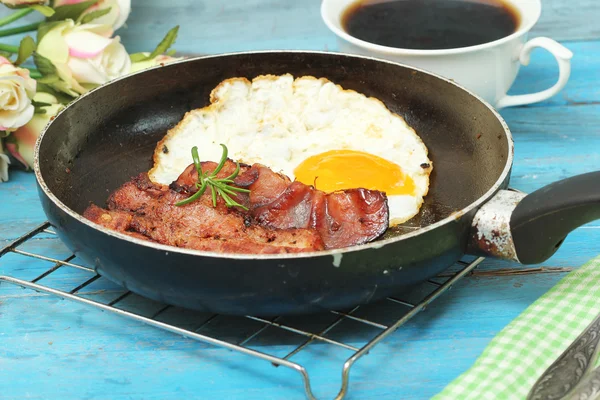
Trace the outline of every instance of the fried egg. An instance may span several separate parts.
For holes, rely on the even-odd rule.
[[[391,226],[407,221],[418,213],[429,188],[429,177],[432,167],[427,148],[413,129],[398,115],[391,112],[382,102],[351,90],[346,90],[326,79],[305,76],[294,79],[291,74],[277,76],[270,75],[260,76],[250,81],[245,78],[231,78],[220,83],[211,93],[209,106],[188,112],[180,123],[170,130],[155,150],[153,167],[148,175],[154,183],[171,184],[191,162],[191,148],[197,145],[201,160],[219,161],[222,153],[221,143],[227,145],[230,159],[249,164],[260,163],[299,181],[327,192],[353,188],[364,188],[382,191],[387,193]]]

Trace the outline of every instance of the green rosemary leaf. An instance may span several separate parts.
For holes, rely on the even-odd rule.
[[[233,182],[233,179],[238,176],[238,175],[240,171],[240,167],[239,163],[240,162],[236,163],[236,170],[229,176],[224,179],[224,180]]]
[[[193,202],[200,198],[206,190],[207,186],[206,184],[203,184],[201,188],[193,195],[192,196],[177,203],[174,204],[177,206],[182,206]]]
[[[223,144],[221,144],[221,146],[223,149],[223,151],[221,159],[218,165],[215,169],[212,174],[213,177],[217,175],[221,170],[225,164],[226,160],[227,162],[228,151],[227,147]]]
[[[229,189],[235,192],[244,193],[248,193],[252,192],[250,190],[237,187],[232,186],[228,186],[228,190]]]
[[[177,206],[188,204],[200,198],[209,186],[210,188],[213,207],[217,207],[217,196],[221,196],[228,207],[238,207],[247,210],[249,209],[234,200],[228,195],[236,195],[239,193],[250,193],[250,190],[236,187],[230,185],[238,175],[240,170],[240,165],[236,162],[236,170],[228,177],[224,179],[215,179],[216,175],[221,171],[227,161],[228,149],[224,144],[221,144],[223,151],[221,159],[215,170],[211,172],[207,171],[202,171],[200,159],[197,146],[194,146],[191,151],[194,165],[198,174],[198,181],[193,185],[200,190],[188,198],[176,203]]]
[[[213,207],[216,207],[217,205],[217,194],[215,190],[214,186],[210,185],[212,197]]]

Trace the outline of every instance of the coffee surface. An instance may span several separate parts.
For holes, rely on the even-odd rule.
[[[498,40],[515,32],[519,25],[519,16],[517,11],[510,5],[500,0],[362,0],[351,5],[343,14],[342,23],[344,30],[354,37],[372,43],[396,48],[430,50],[468,47]]]

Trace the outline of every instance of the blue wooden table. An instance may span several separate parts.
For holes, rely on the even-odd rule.
[[[304,396],[299,377],[294,372],[244,355],[200,343],[81,305],[2,283],[0,287],[0,399],[262,399],[300,399]],[[566,274],[600,252],[600,221],[580,228],[568,237],[561,250],[543,265],[525,268],[509,262],[487,260],[471,275],[386,340],[357,364],[352,373],[349,399],[423,399],[432,396],[469,367],[495,334]],[[600,14],[600,6],[593,0],[580,1],[576,5],[558,0],[544,0],[544,14],[533,35],[548,35],[562,42],[575,53],[571,80],[563,92],[551,100],[533,106],[501,110],[515,136],[516,156],[511,186],[527,192],[564,177],[600,169],[600,33],[595,20]],[[226,2],[186,0],[133,0],[134,10],[127,27],[120,32],[129,51],[149,50],[173,23],[182,25],[177,50],[189,53],[211,53],[270,48],[335,49],[335,39],[319,20],[319,0],[295,2],[284,0],[230,0]],[[12,171],[10,183],[0,185],[0,248],[45,220],[37,196],[32,173]],[[318,398],[333,398],[339,389],[341,364],[348,354],[325,346],[316,346],[294,358],[318,374],[311,377]],[[558,72],[553,60],[541,51],[535,53],[530,67],[523,68],[512,92],[524,93],[549,87]],[[51,263],[12,254],[0,259],[0,274],[31,279],[51,267]],[[60,258],[69,254],[60,242],[50,235],[41,235],[25,244],[22,250]],[[68,290],[83,279],[83,272],[60,269],[40,282]],[[294,344],[296,339],[279,336],[270,339],[268,332],[251,347],[284,355]],[[245,334],[244,328],[225,318],[207,328],[233,341]],[[116,286],[87,286],[86,296],[109,296],[119,292]],[[148,316],[156,312],[150,304],[131,296],[128,306]],[[361,342],[363,333],[348,326],[340,333],[348,344]],[[199,315],[178,315],[179,323],[197,324]]]

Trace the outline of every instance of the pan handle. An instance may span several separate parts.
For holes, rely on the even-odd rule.
[[[538,264],[550,258],[559,248],[568,234],[578,227],[600,218],[600,171],[568,178],[551,184],[528,195],[511,191],[501,191],[478,211],[473,220],[468,252],[472,254],[483,255],[516,260],[523,264]]]

